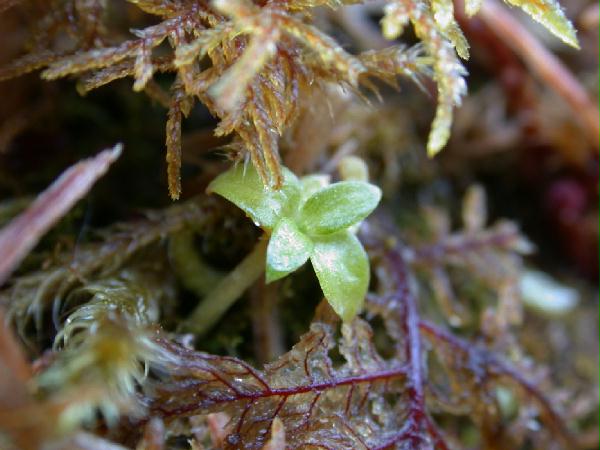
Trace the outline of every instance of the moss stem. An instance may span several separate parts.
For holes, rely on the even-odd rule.
[[[183,330],[189,332],[199,335],[206,333],[223,315],[243,293],[247,289],[258,279],[265,269],[265,262],[268,239],[261,239],[256,245],[250,254],[245,257],[240,264],[236,267],[219,282],[212,291],[210,291],[202,302],[182,325]]]

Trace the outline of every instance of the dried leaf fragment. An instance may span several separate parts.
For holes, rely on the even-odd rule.
[[[322,303],[311,328],[290,351],[260,371],[236,358],[216,356],[181,348],[164,340],[163,344],[177,359],[166,367],[169,376],[160,383],[148,387],[145,393],[152,406],[150,414],[160,416],[168,420],[172,417],[205,414],[217,411],[226,413],[230,420],[227,426],[228,434],[224,442],[223,449],[254,448],[281,448],[284,441],[286,449],[320,448],[358,449],[387,448],[408,440],[409,434],[403,422],[402,402],[398,402],[395,410],[388,401],[394,395],[404,392],[405,368],[401,360],[393,358],[387,362],[378,354],[372,342],[372,333],[368,324],[358,318],[342,327],[342,340],[339,347],[344,363],[335,367],[328,353],[335,344],[336,317],[326,303]],[[278,419],[287,432],[278,423]]]

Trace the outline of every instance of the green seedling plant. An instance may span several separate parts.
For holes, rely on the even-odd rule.
[[[381,190],[376,186],[365,181],[342,181],[330,184],[328,175],[312,175],[299,179],[290,171],[284,167],[282,188],[275,190],[265,186],[254,167],[239,164],[220,175],[209,185],[208,192],[220,195],[242,209],[265,233],[265,237],[248,257],[216,287],[214,297],[210,292],[188,322],[188,329],[201,333],[211,326],[250,283],[256,280],[264,271],[268,283],[281,279],[298,269],[310,260],[324,295],[336,313],[345,321],[350,321],[362,308],[370,277],[370,269],[367,255],[362,245],[355,235],[358,224],[375,209],[381,198]]]

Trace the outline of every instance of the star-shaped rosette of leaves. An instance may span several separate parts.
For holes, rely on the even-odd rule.
[[[381,192],[378,187],[364,181],[342,181],[330,185],[323,176],[310,176],[299,180],[292,172],[284,168],[284,183],[278,191],[264,186],[255,169],[250,166],[237,165],[219,176],[209,185],[208,190],[224,197],[246,212],[248,216],[270,236],[266,256],[266,279],[267,283],[283,278],[300,267],[310,259],[325,297],[342,320],[349,321],[361,310],[368,287],[370,272],[367,254],[354,233],[357,224],[367,217],[375,209],[381,198]]]

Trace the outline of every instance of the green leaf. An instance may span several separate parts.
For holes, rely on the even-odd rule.
[[[214,192],[224,197],[239,207],[258,225],[267,230],[271,230],[281,216],[288,214],[296,207],[300,197],[300,183],[294,174],[287,169],[283,169],[284,180],[282,188],[276,191],[264,186],[255,168],[251,165],[239,164],[220,175],[210,183],[207,189],[208,194]]]
[[[519,7],[561,40],[572,47],[579,48],[579,46],[574,27],[566,17],[559,3],[555,0],[539,0],[535,1],[527,0],[504,0],[509,4]]]
[[[345,321],[350,321],[362,308],[368,287],[370,275],[368,258],[360,242],[352,233],[345,231],[340,233],[316,238],[313,251],[310,259],[324,294],[329,303],[338,315]]]
[[[381,199],[381,192],[379,188],[369,183],[356,181],[345,181],[336,183],[319,190],[304,203],[300,209],[298,217],[298,223],[302,230],[311,235],[322,235],[335,233],[361,221],[373,211]]]
[[[270,239],[267,250],[266,263],[266,282],[269,283],[281,278],[294,271],[304,264],[308,259],[313,249],[313,244],[312,240],[301,232],[291,220],[284,218],[276,224]]]

